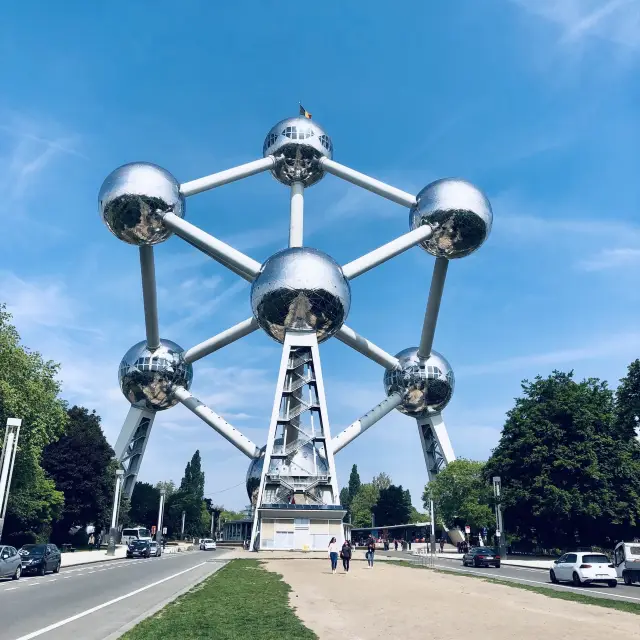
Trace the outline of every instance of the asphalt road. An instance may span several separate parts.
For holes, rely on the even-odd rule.
[[[598,598],[608,598],[640,604],[640,585],[625,586],[620,579],[616,588],[611,588],[605,585],[600,584],[577,587],[567,584],[554,585],[550,582],[548,570],[516,567],[502,564],[500,568],[481,568],[463,567],[461,560],[436,558],[435,568],[470,574],[480,575],[484,577],[503,580],[510,580],[531,586],[544,587],[574,592]],[[379,554],[414,562],[416,557],[405,553],[385,552]]]
[[[47,640],[61,640],[73,637],[85,640],[104,640],[117,637],[121,631],[144,615],[223,566],[228,552],[223,550],[211,552],[188,552],[147,559],[117,560],[65,568],[57,575],[48,573],[45,577],[26,576],[17,581],[0,581],[0,640],[28,640],[41,637]]]

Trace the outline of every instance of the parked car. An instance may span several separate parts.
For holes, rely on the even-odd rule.
[[[640,543],[620,542],[615,547],[613,559],[617,576],[622,578],[626,585],[631,585],[640,581]]]
[[[607,556],[601,553],[585,552],[572,552],[565,554],[555,561],[553,567],[550,571],[550,580],[555,584],[562,581],[570,581],[576,586],[585,585],[597,582],[605,583],[611,588],[617,587],[617,576],[615,568]]]
[[[203,539],[200,544],[200,550],[216,550],[216,543],[214,540],[210,539]]]
[[[150,544],[150,555],[156,557],[160,557],[162,553],[162,549],[161,545],[157,542],[155,541],[151,541]]]
[[[0,545],[0,579],[5,578],[11,578],[17,581],[20,577],[22,572],[22,563],[20,554],[18,552],[14,547],[6,545]]]
[[[21,557],[23,573],[36,573],[43,577],[47,571],[59,572],[61,564],[61,552],[55,544],[27,544],[22,547],[19,552]]]
[[[485,567],[494,566],[499,569],[501,565],[501,558],[497,550],[489,547],[474,547],[464,554],[462,560],[463,566]]]
[[[151,543],[147,540],[133,540],[129,545],[127,549],[126,556],[127,558],[140,557],[149,558],[151,555]]]

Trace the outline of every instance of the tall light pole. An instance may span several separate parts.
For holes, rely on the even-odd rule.
[[[493,476],[493,486],[496,505],[496,536],[499,541],[500,555],[503,560],[506,559],[506,534],[504,530],[501,500],[501,478],[498,476]]]
[[[183,510],[182,513],[181,535],[181,539],[184,540],[185,521],[186,515],[186,511]]]
[[[0,540],[1,540],[8,501],[11,482],[17,449],[18,438],[22,420],[15,418],[8,418],[6,425],[5,436],[0,457]]]
[[[112,512],[112,518],[107,551],[107,555],[115,555],[118,516],[122,482],[123,477],[125,473],[123,469],[116,469],[116,479],[114,495],[114,500]]]
[[[156,541],[160,544],[162,539],[163,523],[164,506],[166,493],[166,489],[160,489],[160,496],[158,516],[158,520],[156,534]]]

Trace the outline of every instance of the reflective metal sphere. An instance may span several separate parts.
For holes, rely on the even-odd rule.
[[[147,348],[146,341],[139,342],[126,353],[119,366],[119,380],[121,389],[128,401],[148,410],[158,411],[170,408],[177,404],[172,392],[174,386],[182,386],[189,390],[192,382],[193,374],[192,365],[184,362],[183,357],[183,349],[172,341],[163,339],[160,346],[152,352]]]
[[[481,246],[490,233],[493,215],[490,203],[484,194],[472,184],[460,179],[448,178],[435,181],[425,187],[417,196],[417,203],[410,211],[410,225],[411,231],[427,223],[433,228],[433,235],[420,245],[432,255],[450,259],[459,258],[469,255]]]
[[[316,122],[304,117],[296,117],[283,120],[274,126],[267,135],[263,147],[263,156],[273,155],[276,159],[276,165],[271,172],[276,179],[286,185],[290,185],[297,181],[302,182],[307,187],[317,182],[325,175],[318,165],[318,159],[324,157],[332,158],[333,150],[331,139]]]
[[[403,395],[403,403],[398,406],[398,410],[407,415],[414,417],[421,417],[442,411],[449,402],[452,396],[455,384],[454,374],[450,365],[444,357],[436,351],[432,351],[431,356],[425,361],[418,358],[418,348],[407,348],[396,355],[399,361],[399,365],[396,369],[386,371],[384,377],[385,391],[387,395],[398,392]]]
[[[112,172],[103,183],[99,195],[99,210],[103,220],[112,233],[121,240],[134,245],[154,245],[166,240],[172,233],[163,224],[158,212],[166,213],[171,212],[182,218],[185,213],[184,197],[180,194],[178,181],[167,171],[156,165],[149,163],[138,162],[124,165]]]
[[[284,342],[285,330],[298,330],[315,331],[319,343],[334,335],[346,320],[350,306],[351,295],[349,283],[344,276],[341,268],[331,257],[313,248],[297,247],[283,250],[270,257],[263,265],[259,274],[252,284],[251,303],[254,316],[265,332],[279,342]]]
[[[314,457],[314,444],[306,443],[290,458],[271,458],[269,473],[274,476],[295,477],[297,487],[305,483],[305,477],[309,478],[308,483],[311,484],[317,476],[329,476],[327,460],[319,449]],[[247,471],[246,484],[247,493],[252,505],[256,504],[262,470],[264,465],[264,458],[265,446],[261,451],[261,457],[251,461]],[[282,437],[274,440],[274,450],[283,445]]]

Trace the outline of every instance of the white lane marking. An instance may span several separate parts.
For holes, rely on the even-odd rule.
[[[452,568],[445,565],[435,565],[436,567],[467,574],[475,575],[479,575],[488,579],[518,582],[523,582],[542,585],[548,588],[557,588],[566,589],[579,592],[585,595],[594,594],[598,594],[608,596],[614,598],[621,598],[630,600],[640,602],[640,598],[621,595],[610,592],[595,591],[591,589],[585,589],[585,587],[574,587],[569,585],[555,584],[548,582],[529,580],[522,578],[517,578],[506,576],[499,576],[495,574],[484,574],[478,571],[474,571]]]
[[[29,640],[42,635],[67,624],[84,617],[104,608],[133,596],[186,573],[194,570],[206,564],[206,561],[199,564],[188,568],[172,575],[116,598],[84,611],[80,613],[18,638],[15,640]]]

